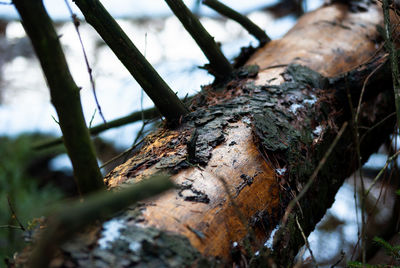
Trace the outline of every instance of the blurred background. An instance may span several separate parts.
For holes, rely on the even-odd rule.
[[[13,253],[21,249],[24,240],[29,239],[29,230],[22,231],[19,222],[27,229],[38,221],[48,205],[57,201],[75,196],[76,190],[72,178],[71,164],[61,145],[39,150],[32,148],[47,139],[60,136],[56,113],[50,102],[49,92],[40,67],[13,6],[2,4],[0,8],[0,260],[0,268],[5,258],[12,258]],[[180,23],[172,14],[163,0],[132,1],[128,0],[103,0],[102,2],[153,66],[180,97],[190,96],[199,92],[202,86],[212,82],[213,77],[198,67],[208,63],[204,55]],[[81,13],[70,0],[70,4],[82,22],[79,28],[96,83],[96,92],[105,119],[109,121],[153,106],[151,101],[142,91],[140,87],[93,29],[83,21]],[[336,201],[315,230],[309,237],[310,247],[320,267],[345,266],[346,261],[359,258],[358,236],[360,229],[360,204],[355,195],[360,184],[358,176],[353,176],[347,180],[337,194]],[[64,0],[44,0],[45,5],[55,23],[70,69],[77,84],[82,88],[81,95],[84,112],[88,125],[94,126],[102,123],[93,95],[79,40]],[[301,14],[315,9],[322,5],[322,0],[253,0],[249,1],[231,0],[222,2],[246,15],[267,32],[272,39],[280,38],[294,25]],[[222,17],[198,1],[184,1],[200,18],[204,26],[221,45],[224,54],[231,60],[239,54],[241,47],[255,46],[259,43],[235,22]],[[396,171],[396,165],[390,165],[382,180],[376,183],[367,199],[368,231],[372,236],[388,229],[398,217],[392,213],[396,204],[394,177],[390,175]],[[140,121],[104,132],[94,138],[101,165],[128,148],[158,124],[158,120],[144,122]],[[385,163],[389,150],[396,150],[397,136],[393,136],[367,163],[363,168],[364,179],[368,186]],[[299,251],[299,266],[313,266],[308,248]],[[115,165],[116,161],[103,169],[104,174]],[[377,252],[377,247],[371,247],[370,258]]]

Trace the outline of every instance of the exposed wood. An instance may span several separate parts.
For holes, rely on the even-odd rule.
[[[261,71],[257,80],[257,84],[265,84],[269,80],[273,78],[279,78],[272,83],[282,83],[282,77],[278,74],[282,73],[285,67],[272,68],[273,66],[286,65],[293,63],[301,64],[309,67],[328,77],[332,77],[350,70],[355,67],[369,60],[376,52],[382,38],[377,32],[376,25],[383,25],[382,9],[373,6],[367,12],[351,13],[346,5],[335,4],[337,5],[328,6],[313,12],[308,13],[301,17],[296,25],[280,40],[274,40],[262,49],[258,50],[248,62],[250,64],[259,64]]]
[[[191,113],[187,115],[176,129],[171,130],[164,128],[147,137],[140,152],[125,163],[113,170],[105,179],[110,188],[139,181],[149,175],[166,170],[174,174],[173,180],[181,188],[144,203],[118,217],[127,227],[127,231],[139,228],[145,234],[149,230],[183,236],[189,240],[192,247],[184,243],[184,250],[174,248],[166,253],[161,242],[154,235],[149,238],[137,239],[123,235],[107,250],[100,250],[95,239],[91,245],[91,251],[95,254],[97,263],[122,264],[123,253],[117,246],[125,240],[141,245],[133,250],[126,249],[130,256],[123,259],[130,264],[178,266],[203,263],[198,254],[184,262],[178,258],[194,248],[208,258],[218,257],[225,261],[239,262],[242,254],[247,254],[247,258],[251,258],[250,251],[261,249],[261,253],[275,258],[275,262],[280,266],[288,266],[304,241],[294,220],[298,220],[305,234],[309,234],[331,204],[336,193],[346,176],[357,168],[357,163],[354,159],[353,129],[349,126],[318,175],[314,184],[289,217],[285,227],[278,230],[273,246],[274,252],[263,246],[272,231],[280,222],[288,203],[303,187],[322,158],[343,123],[351,120],[347,99],[347,90],[357,96],[368,74],[376,68],[379,80],[372,80],[367,86],[368,96],[363,103],[360,124],[369,130],[359,134],[364,137],[361,146],[363,161],[375,150],[393,129],[394,121],[389,115],[394,111],[391,80],[385,80],[386,56],[379,52],[381,38],[376,26],[383,24],[380,6],[370,3],[367,11],[351,13],[346,5],[340,4],[324,7],[301,18],[296,26],[280,40],[273,41],[257,51],[248,62],[248,66],[256,63],[260,68],[257,77],[252,67],[244,68],[237,72],[237,77],[220,90],[207,89],[194,100]],[[75,258],[89,247],[84,245],[79,248],[64,248],[64,253]],[[81,265],[88,264],[91,252],[84,257],[80,256]],[[105,253],[117,256],[114,263],[105,257]],[[232,243],[237,241],[243,249],[232,249]],[[356,88],[346,88],[346,79],[354,79],[348,83]],[[371,64],[356,68],[367,61]],[[378,122],[380,128],[372,128]],[[324,77],[338,77],[329,80]],[[307,68],[292,64],[302,64]],[[352,70],[344,76],[338,76]]]
[[[273,208],[279,207],[279,186],[275,177],[275,173],[262,157],[253,141],[250,127],[246,123],[238,122],[233,124],[226,129],[227,139],[219,146],[214,149],[212,156],[205,168],[195,167],[184,170],[174,177],[175,182],[179,185],[192,182],[191,188],[181,193],[185,196],[196,196],[191,189],[195,189],[205,194],[210,201],[187,202],[181,197],[177,196],[177,192],[172,192],[165,195],[158,201],[144,211],[143,216],[147,225],[183,234],[190,239],[192,245],[206,255],[219,256],[228,256],[230,245],[229,241],[238,241],[246,235],[246,228],[240,220],[238,213],[229,201],[221,179],[225,180],[230,185],[234,201],[247,220],[257,213],[266,209],[265,204],[268,203],[267,213],[273,215]],[[258,233],[259,240],[265,239],[264,234]],[[203,233],[204,237],[199,236],[193,229]],[[246,179],[254,180],[250,186]],[[149,170],[145,173],[157,171]],[[230,145],[233,141],[236,145]],[[123,170],[121,174],[127,174]]]
[[[150,226],[179,233],[189,238],[192,245],[207,256],[217,256],[228,258],[232,241],[241,241],[247,233],[246,225],[257,216],[257,213],[268,215],[268,220],[277,224],[283,203],[279,198],[283,186],[279,184],[281,176],[276,173],[276,162],[267,161],[259,151],[259,145],[254,143],[252,128],[242,120],[225,126],[225,140],[212,151],[212,157],[204,168],[192,167],[179,172],[173,179],[179,184],[191,182],[191,187],[207,196],[209,202],[186,202],[176,193],[171,193],[151,202],[143,212],[141,225]],[[350,13],[346,5],[336,4],[305,15],[301,18],[296,26],[280,40],[273,41],[260,50],[249,60],[248,64],[258,64],[261,70],[254,81],[258,85],[278,85],[284,82],[282,74],[288,65],[295,63],[310,67],[325,76],[332,77],[353,69],[369,60],[377,53],[380,37],[376,29],[376,25],[382,25],[381,9],[372,4],[367,12]],[[114,170],[107,179],[110,187],[114,187],[122,182],[139,180],[143,176],[157,171],[157,165],[144,165],[134,168],[151,151],[158,157],[165,157],[169,155],[180,155],[185,158],[185,145],[177,141],[184,139],[180,130],[160,133],[158,137],[149,140],[148,145],[143,148],[141,154]],[[264,243],[274,224],[266,229],[255,227],[257,244]],[[220,179],[228,183],[239,211],[232,207]],[[322,143],[328,143],[335,136],[323,135],[330,132],[326,126],[316,139],[320,139]],[[176,141],[177,145],[173,151],[166,151],[164,147],[172,141]],[[238,214],[243,214],[247,221],[242,223]],[[338,118],[332,117],[332,124],[339,124]],[[254,182],[246,184],[246,178],[251,178]],[[240,87],[232,90],[241,91]],[[340,182],[345,174],[341,174]]]

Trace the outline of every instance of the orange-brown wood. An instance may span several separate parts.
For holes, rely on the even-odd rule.
[[[226,128],[226,140],[213,150],[212,157],[206,167],[195,166],[181,171],[172,178],[179,184],[192,184],[193,188],[206,194],[210,201],[206,203],[185,201],[182,196],[191,195],[190,190],[182,191],[180,197],[177,190],[171,191],[146,203],[143,213],[143,226],[153,226],[178,233],[188,237],[192,245],[206,255],[227,258],[229,254],[229,249],[232,242],[242,240],[247,233],[246,227],[251,217],[264,210],[273,218],[275,213],[279,210],[279,185],[275,168],[263,158],[253,140],[251,128],[246,122],[246,118],[242,118],[239,122],[229,124]],[[283,80],[281,74],[287,64],[298,63],[309,67],[327,76],[333,76],[349,70],[366,61],[375,54],[378,48],[374,40],[379,36],[375,27],[383,23],[380,8],[372,4],[367,12],[350,13],[345,5],[335,4],[305,15],[299,21],[296,26],[280,40],[272,41],[253,55],[247,64],[259,64],[261,71],[255,80],[257,84],[280,84]],[[106,179],[112,188],[124,182],[135,182],[146,176],[159,171],[157,164],[145,167],[138,165],[141,160],[141,155],[154,153],[178,161],[186,158],[186,145],[181,143],[175,148],[165,148],[165,144],[172,140],[180,140],[189,134],[176,130],[159,133],[148,139],[147,143],[139,154],[110,173]],[[264,242],[270,231],[259,227],[256,231],[257,241]],[[255,178],[251,185],[244,184],[242,174]],[[229,195],[224,187],[223,180],[227,184]]]
[[[224,255],[229,251],[230,241],[236,241],[243,237],[247,232],[246,228],[247,222],[242,222],[240,213],[247,219],[256,213],[265,209],[267,200],[270,207],[268,212],[272,214],[271,208],[278,206],[278,186],[274,173],[264,160],[252,141],[251,130],[249,126],[240,122],[231,125],[227,131],[228,139],[220,146],[215,149],[209,163],[204,169],[197,167],[182,171],[179,175],[174,177],[175,181],[180,184],[187,182],[193,183],[193,187],[206,193],[211,202],[207,203],[182,202],[182,198],[177,198],[176,192],[170,192],[154,203],[144,211],[145,223],[160,228],[181,233],[188,237],[193,245],[207,255]],[[255,179],[251,186],[246,185],[241,177],[242,173]],[[224,181],[229,187],[229,193],[237,207],[239,211],[233,205],[223,185]],[[201,232],[204,236],[197,235],[196,231]],[[235,145],[229,146],[234,141]]]
[[[272,83],[281,83],[283,78],[279,75],[284,71],[286,65],[295,63],[307,66],[312,69],[317,71],[326,76],[330,77],[348,71],[370,59],[375,53],[379,47],[375,41],[380,38],[376,28],[377,25],[383,25],[383,18],[381,8],[374,5],[369,8],[368,12],[351,13],[346,5],[336,4],[337,5],[328,6],[306,14],[300,18],[297,24],[280,40],[274,40],[261,49],[256,52],[248,62],[248,64],[256,64],[260,66],[261,71],[257,80],[257,84],[267,84],[270,79],[276,78]],[[285,66],[274,68],[272,67],[281,65]]]

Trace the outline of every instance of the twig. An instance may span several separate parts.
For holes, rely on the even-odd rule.
[[[303,267],[303,263],[302,259],[305,253],[306,249],[305,247],[301,247],[301,248],[297,255],[297,260],[294,266],[292,267],[295,268],[301,268]]]
[[[393,88],[394,90],[395,100],[397,119],[397,126],[400,127],[400,88],[399,73],[399,69],[397,61],[397,54],[395,46],[392,39],[392,35],[390,19],[389,10],[389,5],[388,0],[382,0],[382,6],[384,18],[385,40],[387,43],[387,47],[389,51],[389,54],[392,71]]]
[[[400,153],[400,151],[397,151],[395,154],[388,158],[385,164],[373,180],[370,186],[366,192],[365,191],[365,196],[366,198],[369,194],[371,190],[376,183],[382,175],[383,173],[387,168],[390,163],[397,158]]]
[[[366,252],[365,230],[366,225],[365,218],[365,199],[364,192],[365,188],[361,166],[362,165],[361,160],[360,142],[358,121],[358,117],[353,107],[352,102],[351,95],[349,89],[347,89],[349,102],[351,113],[353,124],[354,144],[355,142],[357,160],[358,164],[360,180],[361,184],[361,194],[360,198],[361,208],[361,235],[358,227],[358,233],[361,238],[361,250],[362,262],[365,263],[366,261]],[[356,216],[358,225],[358,216],[357,197],[357,193],[356,189],[357,181],[354,177],[354,195]],[[361,101],[362,95],[360,95],[359,104],[361,107]],[[363,84],[363,90],[366,83],[365,80]],[[370,74],[366,77],[371,77],[371,72]]]
[[[393,112],[371,127],[367,129],[368,130],[364,132],[360,139],[360,143],[362,143],[363,140],[369,132],[370,132],[385,122],[393,116],[396,115],[396,112]],[[359,128],[361,128],[360,126]]]
[[[168,5],[177,17],[181,22],[184,27],[189,33],[193,38],[201,49],[209,61],[212,73],[216,76],[222,79],[229,76],[233,69],[231,65],[221,51],[219,47],[214,40],[214,39],[206,30],[202,25],[197,17],[195,17],[191,11],[186,7],[182,0],[165,0]]]
[[[341,257],[337,260],[339,261],[337,261],[329,268],[334,268],[335,267],[341,262],[342,262],[345,256],[345,254],[343,250],[341,252]]]
[[[12,217],[15,219],[18,224],[21,230],[26,231],[25,227],[23,225],[20,220],[19,220],[15,211],[13,207],[9,196],[7,194],[7,197],[8,205],[12,214]]]
[[[144,134],[144,130],[148,122],[143,121],[142,124],[142,125],[140,129],[137,133],[134,141],[132,146],[136,144],[140,138]]]
[[[345,122],[342,126],[334,140],[319,163],[317,167],[302,190],[289,204],[286,210],[282,221],[282,225],[284,226],[287,220],[289,215],[294,207],[299,201],[306,193],[311,186],[315,179],[327,160],[334,148],[343,134],[346,128],[347,128],[348,122]]]
[[[142,119],[142,114],[144,115],[144,119],[153,119],[160,115],[157,109],[153,107],[145,110],[141,111],[134,112],[129,115],[107,122],[107,124],[101,124],[93,127],[89,129],[90,135],[96,135],[100,133],[109,129],[118,127],[139,121]],[[63,143],[62,137],[54,139],[52,139],[49,141],[43,142],[39,144],[32,147],[36,150],[40,150]]]
[[[89,122],[89,124],[88,128],[90,129],[92,126],[93,121],[95,117],[96,111],[98,110],[95,109]]]
[[[17,229],[25,231],[25,230],[20,227],[22,226],[8,225],[0,225],[0,229]]]
[[[366,86],[369,80],[375,72],[381,68],[385,63],[386,62],[384,62],[379,65],[368,75],[364,81],[360,95],[355,116],[355,120],[354,121],[358,123],[358,120],[360,112],[362,101],[363,96],[365,91]]]
[[[144,91],[142,87],[141,89],[141,94],[140,98],[141,102],[140,101],[141,109],[142,117],[142,121],[144,121],[143,103],[144,96],[143,91]],[[147,31],[145,34],[145,41],[144,52],[144,56],[146,59],[147,49]]]
[[[68,0],[65,0],[65,3],[70,13],[71,17],[73,23],[79,39],[85,62],[89,76],[90,81],[92,90],[97,108],[102,119],[105,125],[107,123],[103,114],[97,97],[94,79],[92,73],[92,69],[90,66],[85,48],[82,40],[81,35],[79,30],[80,22],[76,14],[73,12]]]
[[[86,21],[93,26],[105,42],[111,49],[144,90],[164,117],[171,123],[176,123],[184,115],[188,112],[186,107],[151,65],[144,57],[115,20],[104,7],[99,0],[74,0],[75,4],[79,7],[85,17]]]
[[[362,140],[365,136],[370,130],[368,130],[360,139],[359,134],[359,118],[363,96],[365,91],[366,86],[370,79],[375,73],[378,70],[386,63],[384,62],[381,63],[368,74],[368,75],[364,81],[355,114],[353,108],[350,94],[348,94],[349,98],[350,107],[352,112],[352,116],[354,128],[353,130],[354,134],[357,155],[357,159],[359,168],[359,173],[361,185],[361,195],[360,199],[361,207],[361,218],[362,222],[361,231],[361,247],[362,263],[366,263],[366,257],[365,234],[366,223],[365,214],[365,199],[367,195],[365,193],[365,186],[362,173],[361,166],[361,160],[360,145]],[[357,187],[355,178],[354,183],[354,195],[356,211],[356,215],[358,215],[357,200],[357,194],[356,189]],[[385,34],[385,42],[387,46],[391,46],[391,40],[387,37],[392,35],[390,29],[389,29],[387,34]],[[391,116],[389,116],[378,122],[377,126],[383,122]],[[391,57],[391,61],[392,68],[393,70],[393,63]],[[395,86],[395,82],[393,80],[393,86]],[[396,101],[396,108],[397,106],[397,99]],[[391,56],[389,52],[389,58]]]
[[[141,89],[140,104],[141,114],[142,120],[141,118],[142,124],[141,129],[139,130],[133,143],[133,145],[135,145],[139,139],[140,137],[143,133],[145,127],[147,123],[144,120],[143,102],[144,98],[144,91],[142,87]],[[146,59],[147,49],[147,31],[145,34],[145,41],[144,52],[144,56]]]
[[[297,216],[295,217],[297,225],[305,242],[305,245],[308,250],[310,253],[310,255],[313,261],[315,266],[314,267],[318,268],[317,262],[314,256],[308,241],[307,237],[306,237],[302,228],[298,220],[298,217]]]
[[[100,169],[104,168],[105,167],[115,161],[122,157],[127,156],[140,144],[141,144],[144,139],[144,138],[142,139],[128,149],[123,152],[120,154],[112,158],[106,162],[102,165],[101,164]]]
[[[224,4],[217,0],[203,0],[203,3],[217,12],[237,22],[259,41],[261,45],[265,44],[271,41],[271,40],[264,30],[263,30],[254,23],[247,17],[234,10],[228,6],[224,5]]]

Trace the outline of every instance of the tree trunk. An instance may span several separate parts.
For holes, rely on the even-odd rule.
[[[98,245],[101,226],[96,226],[65,244],[53,262],[53,266],[68,265],[74,266],[163,267],[209,266],[233,262],[239,264],[250,260],[252,265],[260,265],[264,260],[282,266],[289,266],[304,242],[301,231],[308,235],[330,206],[343,180],[357,168],[354,118],[353,107],[357,105],[362,87],[366,86],[358,121],[361,159],[365,162],[392,131],[395,122],[391,75],[385,56],[381,48],[382,38],[376,28],[383,23],[381,7],[368,1],[368,8],[356,4],[334,4],[305,15],[282,39],[271,42],[258,50],[227,84],[207,86],[193,101],[191,111],[175,129],[161,128],[146,138],[140,151],[105,177],[109,189],[136,182],[150,175],[160,172],[169,172],[179,188],[127,210],[115,217],[123,226],[118,237],[105,248]],[[284,215],[288,204],[303,189],[318,166],[318,172],[311,187],[288,214]],[[344,130],[330,155],[326,153],[340,129]],[[274,243],[266,243],[274,228]]]

